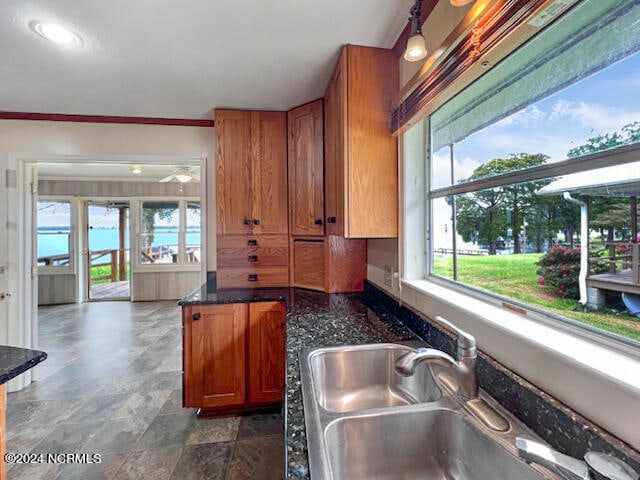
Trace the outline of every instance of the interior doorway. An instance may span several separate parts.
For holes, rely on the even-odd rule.
[[[86,223],[87,227],[86,244],[86,269],[87,299],[91,301],[106,300],[129,300],[131,296],[130,285],[130,240],[129,236],[130,208],[128,201],[86,201]]]

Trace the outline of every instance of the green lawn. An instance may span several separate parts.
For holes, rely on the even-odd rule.
[[[96,278],[106,276],[110,277],[111,273],[111,268],[110,264],[105,266],[96,266],[91,269],[91,284],[96,285],[108,283],[112,283],[110,279],[106,279],[96,280]],[[129,263],[126,266],[126,280],[130,280],[130,272]]]
[[[524,303],[541,307],[546,310],[640,341],[640,318],[609,312],[574,312],[574,308],[579,305],[578,301],[558,298],[548,293],[538,285],[538,279],[536,262],[542,254],[514,254],[510,255],[480,256],[458,256],[458,280],[466,284],[517,300]],[[452,278],[452,257],[435,257],[434,262],[434,273],[447,278]]]

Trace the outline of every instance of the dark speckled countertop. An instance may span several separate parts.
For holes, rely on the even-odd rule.
[[[246,303],[268,301],[283,301],[288,302],[289,297],[292,289],[288,288],[268,288],[246,289],[232,289],[216,290],[207,286],[207,284],[203,284],[201,287],[195,290],[183,298],[177,303],[181,305],[225,304],[238,303]]]
[[[178,304],[187,305],[231,303],[244,303],[260,301],[287,301],[287,369],[285,407],[285,418],[287,461],[286,459],[287,479],[309,479],[309,475],[303,406],[300,382],[299,353],[303,348],[355,344],[394,342],[417,340],[416,336],[398,320],[381,309],[367,306],[362,294],[327,294],[294,288],[244,289],[215,291],[204,285],[181,300]]]
[[[47,354],[42,351],[0,345],[0,384],[3,384],[32,368],[47,358]]]

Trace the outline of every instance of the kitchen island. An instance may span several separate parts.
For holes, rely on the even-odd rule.
[[[6,448],[6,382],[29,370],[46,359],[47,355],[45,352],[2,345],[0,345],[0,480],[6,480],[6,465],[4,459]]]
[[[275,288],[228,290],[215,290],[204,285],[179,302],[183,306],[249,303],[278,301],[286,303],[286,373],[284,403],[285,419],[286,479],[309,479],[309,473],[303,404],[300,384],[299,353],[303,348],[356,344],[409,341],[419,339],[397,319],[384,310],[366,302],[364,294],[328,294],[295,288]]]

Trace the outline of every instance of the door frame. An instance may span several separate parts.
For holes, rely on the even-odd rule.
[[[31,152],[8,152],[5,175],[15,176],[15,187],[7,188],[7,224],[11,224],[11,228],[7,228],[7,258],[17,259],[14,268],[6,268],[7,289],[12,289],[13,295],[9,302],[5,301],[7,313],[7,343],[14,346],[33,349],[38,349],[37,262],[35,244],[38,236],[35,230],[34,207],[38,184],[32,194],[31,179],[39,163],[105,163],[181,165],[191,165],[198,164],[200,168],[200,195],[202,218],[202,247],[201,282],[206,282],[207,254],[207,201],[207,157],[201,156],[125,155],[71,155]],[[37,369],[32,369],[10,381],[8,385],[8,391],[16,391],[26,386],[37,377]]]
[[[90,264],[88,252],[89,252],[89,204],[94,204],[98,205],[111,202],[126,202],[129,206],[129,221],[128,230],[130,246],[129,251],[129,256],[130,274],[132,254],[131,243],[133,240],[133,228],[131,210],[132,199],[127,197],[101,197],[97,200],[93,197],[81,197],[79,200],[81,212],[81,240],[82,248],[79,250],[77,260],[82,263],[82,268],[83,274],[78,279],[82,294],[80,296],[83,302],[118,301],[130,301],[133,296],[133,281],[129,280],[129,297],[118,297],[99,299],[90,299]]]

